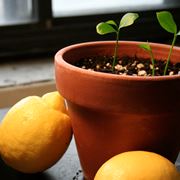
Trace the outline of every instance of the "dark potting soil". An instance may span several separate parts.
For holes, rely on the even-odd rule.
[[[87,70],[100,72],[109,73],[120,75],[140,76],[152,76],[152,71],[153,67],[150,59],[145,59],[136,57],[130,57],[126,56],[117,59],[117,63],[114,68],[113,72],[112,69],[113,57],[101,56],[97,57],[83,58],[76,62],[74,65],[80,68],[87,69]],[[165,60],[155,60],[155,76],[161,76],[163,75],[166,62]],[[166,75],[180,75],[180,63],[172,64],[170,61]]]

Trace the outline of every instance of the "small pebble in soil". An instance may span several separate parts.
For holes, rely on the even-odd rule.
[[[159,67],[155,67],[155,70],[159,70]]]
[[[132,68],[134,65],[135,67],[137,62],[135,61],[131,64]]]
[[[146,76],[147,74],[148,73],[144,70],[140,70],[139,72],[138,70],[138,76]]]
[[[112,67],[110,63],[106,63],[107,68],[108,67]]]
[[[140,63],[138,65],[137,63],[137,68],[140,69],[144,68],[144,64]]]
[[[99,68],[100,70],[100,65],[98,63],[96,66],[97,71]]]
[[[169,73],[170,76],[174,75],[174,73],[175,72],[171,71]]]
[[[149,66],[151,70],[153,69],[153,65],[151,63]]]
[[[124,70],[124,67],[121,65],[117,64],[115,67],[115,69],[120,71]]]

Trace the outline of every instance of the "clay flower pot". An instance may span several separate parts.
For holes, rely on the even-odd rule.
[[[104,42],[92,42],[73,45],[60,50],[55,56],[55,65],[56,83],[58,91],[64,96],[67,101],[70,115],[72,119],[72,125],[78,152],[85,179],[92,180],[97,170],[105,161],[115,155],[125,151],[136,150],[144,150],[156,152],[166,157],[174,162],[176,159],[180,149],[180,76],[176,75],[172,76],[146,77],[122,76],[90,71],[76,67],[70,64],[84,57],[88,57],[100,55],[113,55],[114,47],[115,42],[109,41]],[[149,57],[148,53],[138,47],[139,42],[130,42],[120,41],[119,56],[125,55],[143,57]],[[156,59],[167,59],[170,46],[166,45],[151,43],[152,50]],[[172,62],[180,62],[180,48],[174,47],[173,53],[171,59]]]

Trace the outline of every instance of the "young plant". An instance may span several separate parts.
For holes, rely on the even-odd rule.
[[[162,12],[157,12],[156,14],[158,21],[162,28],[166,30],[168,32],[174,34],[174,36],[172,42],[171,47],[169,51],[168,57],[166,63],[164,71],[164,75],[166,75],[168,67],[170,60],[170,59],[174,45],[176,41],[178,35],[180,35],[180,29],[178,32],[177,30],[177,26],[175,22],[171,13],[167,11],[160,11]]]
[[[155,63],[154,58],[150,44],[148,42],[146,43],[141,44],[138,46],[148,52],[151,58],[152,68],[152,76],[156,75],[155,74]]]
[[[118,25],[115,21],[111,20],[104,22],[99,23],[96,27],[96,30],[98,34],[103,35],[110,33],[115,33],[116,35],[116,40],[114,54],[113,58],[112,71],[114,71],[114,68],[117,62],[117,55],[119,44],[118,45],[119,38],[119,34],[121,29],[125,27],[127,27],[133,24],[134,22],[139,16],[137,13],[126,13],[121,19],[119,24]]]

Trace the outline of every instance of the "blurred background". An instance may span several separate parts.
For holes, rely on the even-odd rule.
[[[155,12],[162,10],[168,10],[172,12],[178,25],[180,16],[180,0],[130,0],[126,1],[122,0],[64,0],[0,0],[0,60],[11,57],[36,56],[52,56],[58,49],[71,44],[80,42],[102,40],[110,40],[116,38],[112,35],[104,36],[97,35],[95,28],[97,23],[111,19],[117,20],[117,23],[124,13],[129,12],[138,12],[140,16],[139,20],[132,26],[121,31],[120,38],[122,40],[134,40],[145,41],[164,42],[169,43],[171,38],[171,34],[169,34],[159,27],[156,19]]]

